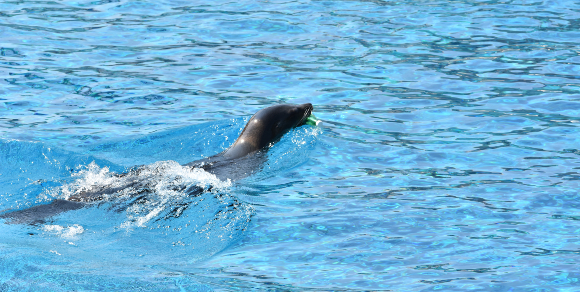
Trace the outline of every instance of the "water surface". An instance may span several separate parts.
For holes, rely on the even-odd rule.
[[[311,102],[323,125],[294,130],[269,152],[271,163],[254,176],[205,195],[203,202],[182,200],[178,193],[158,191],[145,213],[112,212],[107,205],[70,212],[39,226],[0,225],[0,290],[160,290],[221,291],[246,290],[527,291],[538,287],[546,291],[573,291],[580,284],[579,189],[580,56],[578,51],[580,6],[576,1],[212,1],[108,1],[5,1],[0,4],[0,196],[0,209],[25,208],[63,195],[63,188],[136,165],[157,163],[169,181],[177,176],[191,178],[185,184],[220,184],[197,176],[189,177],[169,161],[184,163],[220,152],[232,142],[251,114],[271,104]],[[176,220],[163,217],[178,203],[196,205]]]

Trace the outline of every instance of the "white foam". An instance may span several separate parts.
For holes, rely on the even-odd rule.
[[[117,192],[103,195],[103,201],[109,201],[126,200],[134,198],[142,193],[146,193],[147,199],[144,203],[132,204],[126,210],[128,220],[121,224],[121,228],[146,227],[146,223],[158,215],[173,202],[177,201],[186,196],[185,189],[196,186],[204,190],[210,190],[216,192],[224,191],[232,185],[231,180],[222,181],[212,174],[198,168],[184,167],[174,161],[160,161],[149,165],[141,166],[120,177],[114,173],[109,171],[108,167],[99,167],[96,163],[92,162],[73,176],[79,177],[73,182],[50,191],[51,196],[63,199],[67,199],[82,192],[103,189],[120,188]]]
[[[74,177],[80,177],[73,182],[62,186],[58,188],[48,190],[47,195],[61,199],[67,199],[74,195],[83,191],[89,191],[93,187],[98,186],[115,185],[115,178],[111,172],[110,174],[108,166],[101,168],[93,161],[79,171],[71,175]]]
[[[44,225],[43,228],[44,231],[50,232],[60,236],[64,238],[71,238],[83,233],[84,231],[84,227],[77,224],[73,224],[75,225],[65,227],[58,225]]]

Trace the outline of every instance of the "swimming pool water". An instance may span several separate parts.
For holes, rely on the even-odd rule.
[[[88,185],[109,183],[113,172],[122,172],[136,165],[149,165],[154,184],[146,202],[135,204],[113,198],[91,207],[65,213],[36,226],[0,224],[0,291],[140,290],[191,291],[337,291],[576,291],[580,285],[579,125],[580,121],[580,5],[574,1],[190,1],[82,1],[2,1],[0,9],[0,213],[45,203]],[[324,122],[317,127],[308,126],[293,130],[268,152],[269,163],[257,174],[238,182],[216,182],[202,173],[187,173],[180,165],[227,149],[252,114],[267,105],[312,102],[315,115]],[[199,197],[190,198],[170,188],[175,181],[185,185],[218,186]]]

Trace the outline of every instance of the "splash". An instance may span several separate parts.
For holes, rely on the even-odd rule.
[[[198,168],[184,167],[174,161],[160,161],[150,165],[140,166],[134,168],[125,173],[120,173],[111,172],[108,167],[100,167],[93,162],[72,175],[78,178],[70,183],[47,191],[47,195],[55,198],[92,204],[109,204],[110,208],[118,212],[124,211],[126,215],[126,221],[121,224],[120,228],[147,227],[147,222],[160,216],[169,209],[178,205],[187,205],[192,198],[199,196],[203,193],[211,193],[216,194],[227,191],[232,184],[230,180],[222,181],[212,174]]]
[[[71,226],[64,227],[60,225],[44,225],[43,228],[44,231],[49,232],[55,234],[64,238],[72,238],[76,236],[77,235],[81,234],[85,231],[82,225],[75,224]]]

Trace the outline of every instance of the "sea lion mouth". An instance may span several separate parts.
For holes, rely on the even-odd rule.
[[[303,116],[297,126],[301,126],[305,124],[306,122],[306,121],[311,114],[313,110],[313,108],[312,104],[308,103],[300,106],[301,107],[305,107],[304,115]]]

